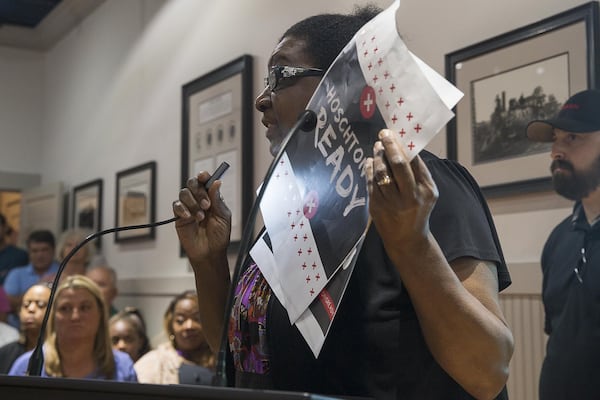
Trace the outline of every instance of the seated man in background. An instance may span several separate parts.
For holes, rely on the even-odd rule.
[[[30,263],[24,266],[13,269],[9,272],[4,283],[4,288],[8,296],[11,308],[11,313],[8,320],[10,324],[18,328],[19,327],[18,312],[20,308],[23,294],[32,286],[40,281],[45,280],[47,275],[53,275],[58,271],[59,265],[55,260],[55,238],[52,232],[45,230],[32,231],[28,237],[27,242]]]
[[[10,228],[4,215],[0,213],[0,286],[4,284],[4,281],[9,271],[16,267],[25,265],[28,263],[29,259],[28,255],[26,251],[11,244],[8,234],[8,229]]]
[[[100,287],[105,301],[109,309],[109,317],[114,315],[119,311],[114,307],[113,302],[118,293],[117,286],[117,275],[115,270],[111,267],[107,265],[99,265],[92,267],[87,271],[86,276],[96,283]]]

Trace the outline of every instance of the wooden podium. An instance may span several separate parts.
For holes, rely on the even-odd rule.
[[[335,400],[335,398],[307,393],[278,391],[255,390],[194,385],[161,385],[111,381],[58,378],[48,378],[0,375],[0,391],[3,399],[19,400],[140,400],[176,399],[213,400],[231,399],[236,400]]]

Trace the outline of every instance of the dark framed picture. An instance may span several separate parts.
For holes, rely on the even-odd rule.
[[[244,55],[182,86],[182,143],[181,186],[184,187],[189,177],[193,177],[201,171],[207,171],[212,174],[221,162],[226,161],[230,166],[222,178],[221,194],[232,213],[232,224],[231,241],[233,248],[239,244],[254,194],[253,181],[253,121],[252,56]]]
[[[155,216],[156,180],[156,161],[152,161],[116,173],[116,183],[115,226],[118,227],[142,225],[154,222]],[[126,230],[115,233],[115,242],[123,242],[137,240],[154,239],[155,235],[155,227],[148,227],[139,229]]]
[[[600,36],[597,2],[591,2],[521,28],[447,54],[445,58],[447,78],[466,95],[455,108],[456,116],[447,126],[448,158],[455,159],[469,169],[481,186],[486,196],[491,197],[551,189],[549,162],[550,143],[532,143],[526,137],[526,126],[530,120],[552,118],[571,95],[582,90],[596,87],[599,70]]]
[[[97,179],[74,187],[72,198],[72,227],[87,230],[94,232],[99,232],[102,228],[102,209],[103,183],[103,179]],[[100,238],[95,241],[98,248],[101,244]]]

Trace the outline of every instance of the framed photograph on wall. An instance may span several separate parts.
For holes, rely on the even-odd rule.
[[[549,154],[552,144],[530,142],[526,135],[526,126],[532,120],[550,118],[557,114],[563,104],[571,95],[584,89],[596,87],[599,70],[600,39],[597,2],[591,2],[532,24],[445,55],[446,75],[466,96],[456,106],[456,117],[447,126],[448,158],[455,159],[470,170],[488,197],[551,189]]]
[[[72,204],[72,227],[87,230],[94,232],[99,232],[102,228],[102,209],[103,183],[102,179],[98,179],[73,187]],[[99,237],[95,242],[98,248],[102,245]]]
[[[115,226],[119,227],[148,224],[154,221],[155,217],[156,179],[156,161],[152,161],[116,173],[116,183]],[[115,242],[122,242],[136,240],[154,239],[155,235],[155,228],[153,227],[115,232]]]
[[[207,171],[212,174],[221,162],[226,161],[231,166],[221,179],[223,183],[220,192],[232,213],[232,227],[231,238],[232,248],[239,244],[254,194],[253,181],[253,119],[252,58],[248,55],[244,55],[182,86],[182,142],[181,187],[185,187],[187,180],[202,171]]]

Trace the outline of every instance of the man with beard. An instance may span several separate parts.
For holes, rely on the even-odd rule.
[[[530,140],[552,142],[551,163],[552,180],[557,193],[575,202],[572,214],[560,223],[551,233],[545,245],[541,260],[543,276],[542,298],[545,310],[545,330],[549,337],[546,353],[540,377],[540,399],[600,399],[600,192],[600,90],[585,90],[570,97],[555,118],[543,121],[532,121],[527,128],[527,134]]]

